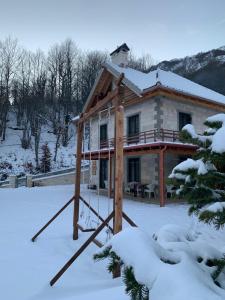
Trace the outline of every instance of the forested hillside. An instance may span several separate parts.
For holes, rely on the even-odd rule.
[[[75,149],[74,129],[70,122],[71,118],[80,112],[93,84],[97,74],[102,65],[109,57],[108,53],[100,51],[81,51],[79,48],[72,40],[68,39],[61,43],[53,45],[46,54],[39,49],[34,53],[23,48],[16,39],[8,37],[4,40],[0,41],[0,175],[9,172],[35,172],[39,170],[40,164],[41,148],[43,144],[47,142],[51,151],[54,168],[67,167],[75,163],[74,153]],[[136,59],[131,53],[130,58],[130,66],[147,71],[152,63],[150,56],[143,56]]]
[[[150,68],[152,70],[158,67],[164,70],[174,72],[191,80],[225,95],[225,46],[205,52],[201,52],[195,55],[186,57],[181,59],[175,59],[168,61],[163,61],[156,65]]]

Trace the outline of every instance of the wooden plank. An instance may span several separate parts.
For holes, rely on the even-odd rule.
[[[96,230],[88,239],[75,253],[69,260],[60,270],[52,279],[50,282],[50,285],[53,286],[64,273],[81,254],[89,245],[96,237],[101,231],[110,221],[114,215],[114,210],[100,225]]]
[[[75,194],[74,205],[73,224],[73,239],[76,240],[78,239],[78,226],[77,226],[79,218],[79,207],[80,191],[80,187],[81,169],[82,151],[83,131],[83,123],[81,123],[79,122],[77,126],[77,147],[76,162],[76,166],[75,185]]]
[[[31,241],[34,242],[35,240],[47,227],[60,215],[69,205],[70,204],[74,201],[74,196],[58,211],[41,229],[32,237]]]
[[[122,212],[123,218],[133,227],[139,227],[125,214],[127,213]]]

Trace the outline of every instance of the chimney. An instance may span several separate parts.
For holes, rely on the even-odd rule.
[[[121,67],[127,67],[128,63],[128,53],[130,49],[129,48],[126,44],[127,43],[124,43],[115,50],[110,54],[112,63],[117,65]]]

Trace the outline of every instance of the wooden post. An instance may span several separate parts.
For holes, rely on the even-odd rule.
[[[114,213],[113,226],[114,234],[116,234],[122,230],[122,217],[123,219],[122,210],[123,187],[123,143],[124,121],[124,110],[123,106],[117,106],[115,112],[115,155],[114,168],[115,172],[114,177]],[[113,274],[113,278],[119,277],[120,275],[120,266],[118,265],[115,270]]]
[[[159,193],[160,207],[166,206],[165,205],[165,181],[164,166],[164,162],[165,152],[166,148],[160,150],[159,157]]]
[[[123,106],[119,106],[116,108],[115,115],[115,177],[114,198],[115,217],[114,220],[114,235],[122,230],[122,208],[123,186],[123,143],[124,121],[124,110]]]
[[[73,239],[76,240],[78,239],[78,231],[79,209],[80,189],[81,168],[82,150],[83,130],[83,122],[79,122],[77,126],[77,147],[76,162],[76,166],[75,185],[75,189],[74,208],[73,227]]]

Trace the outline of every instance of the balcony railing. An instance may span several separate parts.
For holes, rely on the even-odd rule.
[[[154,142],[162,141],[171,142],[179,142],[179,131],[170,130],[166,129],[152,129],[154,130],[143,131],[145,132],[140,132],[137,134],[130,136],[124,136],[124,146],[134,145],[141,144],[146,144]],[[101,149],[108,148],[113,148],[114,146],[114,138],[111,139],[100,141],[100,147]]]

